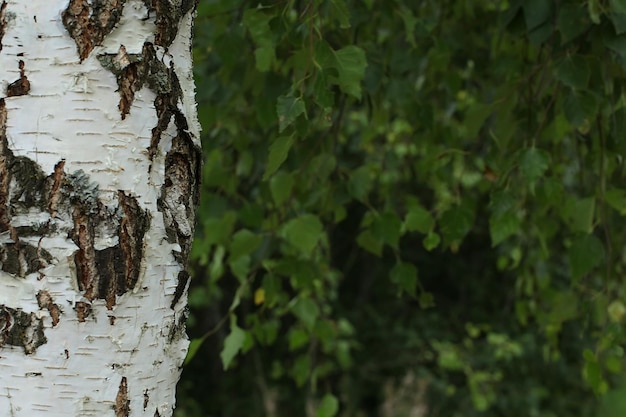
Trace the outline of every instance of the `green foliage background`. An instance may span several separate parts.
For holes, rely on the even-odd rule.
[[[196,25],[195,62],[205,158],[197,237],[193,250],[189,329],[193,342],[178,396],[177,417],[222,416],[554,416],[625,415],[624,361],[626,194],[626,110],[624,96],[626,60],[626,2],[622,0],[473,0],[292,0],[276,1],[200,0]]]

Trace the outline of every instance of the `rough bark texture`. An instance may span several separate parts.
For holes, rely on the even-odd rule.
[[[56,416],[167,417],[173,413],[175,387],[188,346],[184,328],[188,274],[185,269],[192,239],[200,166],[199,127],[196,118],[190,44],[195,0],[0,0],[0,411],[9,417]]]

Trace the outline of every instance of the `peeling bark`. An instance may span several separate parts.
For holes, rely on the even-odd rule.
[[[48,291],[43,290],[38,292],[37,296],[37,300],[40,308],[45,308],[50,314],[52,321],[52,327],[54,327],[58,324],[60,319],[61,311],[58,305],[54,303],[52,297]]]
[[[9,97],[25,95],[30,91],[30,83],[28,79],[25,75],[25,65],[23,60],[20,60],[18,64],[19,69],[20,73],[20,78],[7,86],[7,91],[6,96]]]
[[[68,6],[62,14],[62,18],[63,24],[76,43],[81,61],[87,58],[94,48],[102,43],[106,35],[108,35],[119,21],[121,17],[125,0],[70,0]]]
[[[129,397],[127,379],[126,377],[122,377],[117,394],[116,399],[115,407],[116,417],[128,417],[130,412],[130,401]]]
[[[46,338],[43,332],[43,321],[33,313],[27,313],[19,309],[15,309],[4,306],[0,306],[0,346],[9,345],[23,348],[23,352],[28,355],[34,353],[38,347],[46,343]]]
[[[6,20],[5,19],[5,13],[7,5],[6,1],[2,1],[2,3],[0,3],[0,52],[2,51],[2,47],[3,47],[2,43],[3,37],[5,33]]]

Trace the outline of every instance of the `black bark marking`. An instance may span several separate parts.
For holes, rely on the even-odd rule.
[[[122,377],[118,390],[115,402],[115,407],[116,417],[128,417],[130,413],[130,402],[128,386],[126,377]]]
[[[143,395],[143,410],[145,411],[146,407],[147,408],[149,401],[149,393],[148,389],[145,389]]]
[[[170,305],[170,308],[173,309],[184,294],[188,284],[190,276],[187,271],[180,271],[177,278],[177,285],[175,290],[174,297]]]
[[[155,44],[168,48],[177,36],[178,30],[179,22],[189,11],[194,10],[197,4],[197,0],[184,0],[179,4],[170,0],[143,0],[149,11],[156,14],[155,24],[157,29],[155,33]]]
[[[43,323],[42,319],[38,318],[35,313],[26,313],[20,309],[15,309],[1,305],[0,308],[0,346],[8,345],[13,346],[22,347],[27,355],[35,352],[38,347],[48,342],[43,331]]]
[[[6,1],[2,1],[0,5],[0,51],[2,51],[3,46],[2,42],[5,31],[6,23],[5,16],[7,4]]]
[[[143,47],[141,54],[128,54],[123,44],[121,45],[117,54],[102,54],[97,57],[102,66],[110,71],[116,76],[120,97],[120,101],[118,105],[123,120],[128,115],[136,92],[140,90],[145,84],[158,94],[168,94],[171,90],[170,80],[172,70],[166,67],[164,63],[157,59],[155,50],[153,44],[146,42]]]
[[[189,315],[189,311],[188,306],[185,306],[175,323],[173,323],[169,330],[168,335],[168,339],[169,343],[173,343],[174,341],[179,340],[187,337],[186,332],[186,322]]]
[[[28,79],[25,74],[25,66],[24,61],[20,60],[18,65],[20,72],[20,78],[7,86],[7,90],[6,94],[8,98],[9,97],[27,95],[30,90],[30,83]]]
[[[121,18],[124,4],[126,0],[70,0],[68,6],[62,13],[62,18],[63,24],[70,35],[75,41],[81,62],[89,56],[94,47],[100,45],[106,36],[110,33]]]

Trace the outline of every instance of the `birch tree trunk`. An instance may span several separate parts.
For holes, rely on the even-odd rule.
[[[196,0],[0,0],[0,415],[9,417],[72,416],[171,416],[174,405],[175,387],[188,346],[184,327],[188,273],[184,270],[192,239],[200,153],[191,62],[191,33]]]

